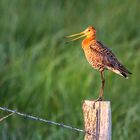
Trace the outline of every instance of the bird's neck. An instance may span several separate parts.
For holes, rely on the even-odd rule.
[[[82,42],[82,47],[83,49],[88,48],[89,48],[92,43],[96,42],[96,41],[95,37],[89,37],[85,38]]]

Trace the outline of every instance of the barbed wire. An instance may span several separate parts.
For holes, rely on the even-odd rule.
[[[88,133],[82,129],[81,129],[67,125],[63,124],[64,123],[59,123],[45,119],[38,117],[23,113],[19,112],[15,110],[10,109],[5,107],[0,107],[0,110],[7,112],[10,112],[12,114],[5,116],[7,117],[3,117],[3,119],[8,117],[9,116],[13,115],[14,114],[15,114],[22,117],[30,119],[37,121],[44,122],[49,124],[54,125],[65,128],[76,131],[84,133]]]
[[[11,113],[7,115],[1,118],[0,117],[0,122],[13,115],[15,113]]]

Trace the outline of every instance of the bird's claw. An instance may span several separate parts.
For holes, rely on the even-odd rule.
[[[95,101],[95,103],[98,101],[103,101],[103,98],[102,97],[98,97]]]
[[[93,107],[95,110],[95,103],[99,101],[103,101],[103,98],[101,96],[99,97],[95,100],[94,99],[94,103]]]

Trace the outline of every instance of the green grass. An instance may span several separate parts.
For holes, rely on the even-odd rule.
[[[69,1],[43,0],[40,1],[36,0],[1,0],[0,3],[0,74],[0,106],[4,106],[51,120],[60,122],[80,128],[83,128],[83,119],[81,106],[84,99],[90,99],[97,98],[101,82],[99,74],[97,71],[92,69],[86,61],[81,46],[81,41],[67,44],[64,36],[84,30],[87,26],[92,25],[97,29],[97,38],[110,47],[119,59],[133,74],[128,80],[121,77],[108,71],[105,72],[106,81],[104,98],[111,101],[112,109],[112,126],[113,130],[112,135],[112,140],[139,140],[140,132],[139,126],[140,122],[140,109],[139,111],[140,103],[139,101],[140,97],[140,88],[139,84],[140,76],[139,72],[140,68],[140,16],[139,12],[140,6],[137,0],[133,1],[129,0],[120,1],[116,0],[108,2],[108,0],[100,1],[86,0],[88,1],[74,0]],[[57,127],[21,118],[15,115],[0,123],[0,139],[5,140],[45,140],[69,140],[74,139],[79,140],[83,139],[83,134],[71,131]],[[0,118],[7,114],[1,111],[0,112]]]

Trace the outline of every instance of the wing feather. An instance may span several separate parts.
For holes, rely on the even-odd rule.
[[[104,45],[99,41],[95,41],[97,42],[93,45],[91,45],[91,49],[92,48],[94,52],[95,50],[97,54],[98,52],[102,57],[102,64],[105,66],[103,67],[113,71],[114,72],[123,76],[127,78],[129,73],[130,74],[132,73],[128,71],[118,60],[111,50]]]

